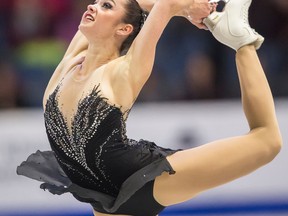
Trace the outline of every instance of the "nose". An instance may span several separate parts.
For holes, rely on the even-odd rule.
[[[90,4],[87,6],[87,10],[91,12],[95,12],[96,10],[96,8],[94,4]]]

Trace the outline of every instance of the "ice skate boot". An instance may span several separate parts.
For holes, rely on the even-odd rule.
[[[260,35],[253,29],[250,27],[248,19],[248,11],[252,0],[224,0],[226,4],[222,12],[215,11],[208,16],[203,22],[208,28],[212,33],[215,38],[220,42],[228,46],[237,51],[240,48],[245,45],[252,44],[254,45],[256,49],[260,48],[264,40],[264,38]],[[210,3],[214,2],[218,2],[221,0],[211,0]]]

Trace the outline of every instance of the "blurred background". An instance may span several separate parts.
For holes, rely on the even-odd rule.
[[[77,30],[82,15],[90,1],[84,0],[0,0],[0,7],[0,170],[0,215],[44,215],[37,212],[33,214],[35,209],[46,209],[43,214],[50,215],[65,215],[66,210],[71,215],[71,202],[77,215],[92,215],[86,207],[69,198],[56,198],[39,190],[35,182],[15,176],[15,167],[33,151],[39,149],[48,149],[49,145],[46,139],[41,107],[44,90],[55,68],[61,59],[70,41]],[[148,138],[155,141],[160,145],[185,148],[196,146],[215,139],[235,135],[248,130],[241,109],[239,87],[234,58],[235,52],[217,42],[208,31],[198,29],[182,18],[173,18],[166,29],[159,43],[153,72],[136,103],[135,110],[131,114],[128,126],[131,137]],[[240,215],[257,214],[288,215],[288,176],[284,168],[288,162],[288,156],[286,146],[278,159],[263,171],[243,181],[217,189],[180,208],[173,208],[162,215],[191,215],[204,214],[217,215],[212,213]],[[288,0],[254,0],[250,9],[250,25],[265,37],[265,42],[258,52],[276,100],[277,113],[286,145],[288,89]],[[146,121],[153,118],[153,123]],[[221,115],[221,123],[218,122]]]

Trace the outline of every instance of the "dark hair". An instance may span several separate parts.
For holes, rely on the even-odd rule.
[[[120,50],[120,55],[125,55],[130,47],[133,41],[136,37],[140,31],[149,13],[141,8],[139,4],[136,0],[126,0],[127,2],[125,6],[126,12],[123,18],[123,22],[129,24],[131,24],[133,27],[133,31],[125,40],[122,44]]]

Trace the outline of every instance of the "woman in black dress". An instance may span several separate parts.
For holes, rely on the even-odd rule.
[[[40,187],[56,194],[71,192],[76,199],[92,204],[95,215],[118,215],[155,216],[167,206],[183,202],[206,190],[233,180],[249,173],[269,162],[277,155],[281,146],[281,139],[275,114],[271,92],[255,50],[261,46],[263,38],[249,27],[247,12],[252,0],[229,0],[223,13],[215,12],[210,15],[215,9],[215,5],[204,0],[156,0],[153,7],[147,2],[142,2],[152,12],[148,15],[135,0],[98,0],[89,6],[83,16],[77,33],[73,39],[63,59],[55,71],[48,85],[43,99],[45,124],[52,151],[40,152],[33,154],[17,168],[17,173],[44,182]],[[208,27],[217,40],[236,50],[236,61],[241,88],[243,107],[251,130],[242,136],[216,141],[197,148],[180,151],[162,148],[151,142],[144,140],[137,141],[126,138],[125,120],[141,89],[149,77],[153,66],[157,42],[170,19],[177,15],[184,16],[200,28]]]

